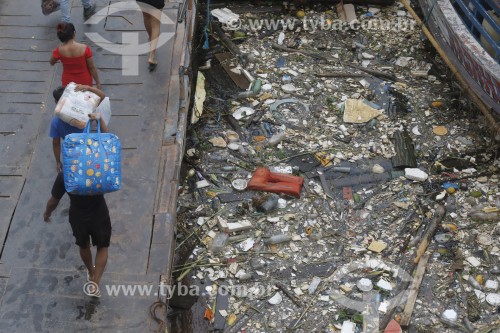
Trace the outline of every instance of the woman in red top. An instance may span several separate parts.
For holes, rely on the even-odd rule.
[[[76,32],[74,25],[71,23],[61,23],[57,25],[57,34],[62,44],[53,51],[50,61],[51,65],[55,65],[59,61],[63,64],[62,85],[65,86],[71,82],[84,85],[93,86],[93,80],[94,80],[98,89],[101,89],[99,78],[92,56],[92,51],[87,45],[79,43],[75,40]]]

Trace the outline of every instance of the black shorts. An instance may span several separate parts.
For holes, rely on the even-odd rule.
[[[91,238],[93,246],[102,247],[109,247],[110,243],[111,232],[112,228],[110,219],[98,221],[83,221],[78,219],[70,220],[70,224],[76,241],[76,245],[82,247],[86,247],[89,243]]]
[[[149,5],[154,7],[158,9],[163,9],[165,5],[165,0],[136,0],[137,2],[141,2]]]

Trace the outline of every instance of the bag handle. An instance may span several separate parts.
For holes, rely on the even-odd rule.
[[[107,157],[105,158],[109,157],[108,153],[104,148],[101,137],[100,120],[101,119],[97,119],[97,137],[99,144],[99,163],[103,169],[104,167],[104,155]],[[88,137],[89,133],[90,135],[90,130],[92,121],[90,120],[89,120],[84,130],[84,135],[85,133],[84,140],[86,146],[88,139]],[[86,157],[86,163],[89,159],[89,157]]]

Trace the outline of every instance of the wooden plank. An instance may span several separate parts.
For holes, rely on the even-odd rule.
[[[4,197],[0,197],[0,212],[2,212],[0,215],[0,244],[5,244],[5,239],[10,226],[11,220],[15,210],[17,203],[18,198],[8,197],[9,198]]]
[[[37,39],[26,39],[4,38],[0,38],[0,49],[5,50],[5,49],[12,50],[23,50],[27,51],[31,50],[38,51],[48,51],[52,52],[57,45],[57,41],[54,35],[54,40],[50,41]]]
[[[27,171],[27,167],[25,166],[14,166],[4,165],[0,165],[0,176],[20,176],[25,175]]]
[[[0,81],[0,93],[28,93],[28,94],[32,93],[45,94],[47,91],[47,84],[44,82],[32,82],[28,84],[24,82],[14,82]]]
[[[41,15],[18,15],[14,16],[10,15],[0,15],[0,27],[4,26],[23,27],[42,28],[46,28],[51,29],[55,31],[55,27],[45,16]],[[54,15],[61,14],[59,12]]]
[[[10,114],[0,114],[0,133],[12,132],[14,133],[22,131],[26,124],[31,120],[30,115],[24,114],[20,114],[12,113]]]
[[[42,27],[38,28],[17,26],[2,26],[0,30],[0,38],[8,38],[37,39],[44,40],[55,41],[57,37],[56,35],[56,31],[54,27]]]
[[[5,165],[12,165],[23,166],[29,163],[31,158],[35,142],[34,138],[38,135],[38,131],[40,119],[40,115],[32,116],[31,117],[30,121],[25,124],[22,132],[5,135],[0,135],[0,164]]]
[[[414,307],[422,280],[425,273],[426,266],[428,262],[430,255],[429,253],[425,253],[421,258],[416,269],[415,275],[413,278],[408,297],[400,323],[401,326],[405,327],[409,325]]]
[[[12,198],[17,199],[19,196],[24,184],[24,176],[0,176],[0,198]]]
[[[8,50],[4,49],[0,51],[0,59],[4,60],[21,61],[35,61],[46,60],[48,63],[52,54],[52,51],[42,51],[28,50],[24,51]]]
[[[436,210],[432,219],[423,235],[422,240],[418,247],[416,252],[416,256],[413,263],[417,264],[422,256],[425,252],[439,224],[444,217],[445,213],[445,208],[440,204],[436,209]]]
[[[18,70],[52,70],[48,59],[43,59],[35,61],[20,61],[6,60],[0,59],[0,69],[5,70],[13,70],[11,71]]]
[[[11,71],[13,70],[0,69],[0,82],[8,81],[27,82],[44,82],[48,84],[52,79],[53,75],[51,71],[47,70],[21,70]]]
[[[34,107],[27,105],[22,104],[42,104],[45,98],[45,94],[18,94],[0,93],[0,98],[4,104],[11,104],[6,106],[8,109],[5,109],[5,105],[1,110],[0,108],[0,113],[9,113],[14,112],[21,108],[23,113],[32,111]]]
[[[168,146],[163,146],[161,152],[162,160],[160,168],[161,168],[160,183],[159,181],[160,190],[158,198],[156,213],[173,213],[169,209],[171,198],[171,196],[176,195],[177,188],[176,183],[172,184],[172,181],[174,181],[175,173],[174,174],[177,152],[177,145],[170,145]]]

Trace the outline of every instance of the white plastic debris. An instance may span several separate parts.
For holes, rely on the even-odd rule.
[[[281,303],[282,301],[282,297],[280,293],[278,291],[275,295],[268,300],[268,303],[272,305],[277,305]]]
[[[240,249],[245,252],[246,252],[251,249],[254,245],[255,242],[253,238],[249,238],[239,244]]]
[[[389,304],[389,302],[385,301],[383,302],[381,302],[379,306],[378,310],[383,313],[387,313],[388,308]]]
[[[436,195],[435,199],[438,201],[443,200],[445,198],[447,191],[445,190],[443,190],[440,194]]]
[[[357,283],[357,287],[362,291],[369,291],[373,289],[373,284],[371,280],[366,278],[361,278]]]
[[[285,41],[285,36],[284,32],[280,32],[279,36],[278,37],[278,45],[283,45],[284,39]]]
[[[403,67],[405,67],[409,66],[410,62],[414,61],[413,60],[413,57],[400,57],[396,60],[395,65]]]
[[[279,209],[283,209],[286,208],[287,204],[287,201],[284,199],[280,198],[279,200],[278,198],[278,207]]]
[[[367,80],[363,79],[358,82],[365,88],[369,88],[370,87],[370,83]]]
[[[389,291],[391,291],[393,288],[390,282],[387,281],[383,279],[381,279],[377,282],[377,286],[382,289]]]
[[[234,179],[232,182],[232,184],[233,188],[239,191],[242,191],[246,189],[247,185],[247,180],[243,179]]]
[[[496,293],[491,293],[486,296],[486,302],[491,305],[496,307],[500,306],[500,294]]]
[[[230,9],[226,8],[223,8],[219,9],[215,9],[211,11],[211,15],[215,17],[222,23],[226,24],[234,22],[238,20],[239,19],[239,15],[234,13]]]
[[[272,85],[270,84],[264,84],[263,86],[262,84],[261,90],[264,92],[270,92],[272,89]]]
[[[377,164],[375,164],[372,168],[372,172],[377,174],[381,174],[385,172],[385,170],[381,165]]]
[[[348,321],[344,321],[342,325],[341,333],[355,333],[356,325],[354,322]]]
[[[205,180],[201,180],[197,182],[196,183],[197,188],[202,188],[210,186],[210,184],[207,180],[203,179]]]
[[[238,120],[250,115],[251,115],[256,112],[255,111],[255,110],[249,107],[240,107],[233,113],[233,117]]]
[[[443,320],[450,323],[454,323],[457,321],[458,317],[458,315],[456,311],[452,309],[448,309],[443,312],[442,317]]]
[[[296,87],[292,84],[286,84],[281,87],[284,92],[289,93],[295,92],[296,91],[301,89]]]
[[[425,172],[417,168],[405,168],[405,177],[412,180],[419,181],[423,182],[424,181],[428,178],[428,174]]]
[[[366,59],[374,59],[375,57],[375,56],[368,53],[362,53],[363,58]]]
[[[472,257],[467,257],[466,260],[469,264],[475,267],[479,267],[481,265],[481,261],[478,258],[474,257],[470,256]]]
[[[414,127],[413,126],[412,133],[418,136],[422,135],[421,134],[419,130],[418,125]]]
[[[499,285],[498,281],[492,280],[488,280],[485,282],[484,289],[487,290],[491,291],[495,291],[497,290]]]

